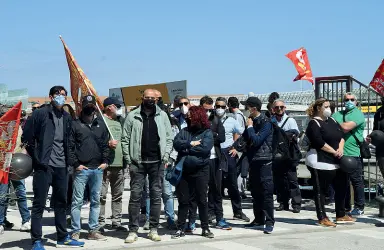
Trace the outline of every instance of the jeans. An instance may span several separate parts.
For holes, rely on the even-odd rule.
[[[159,220],[161,211],[161,202],[162,182],[164,174],[164,165],[159,162],[150,163],[134,164],[130,164],[131,190],[131,194],[129,204],[129,226],[130,232],[137,232],[139,228],[139,219],[142,196],[143,189],[145,182],[146,177],[148,174],[149,180],[150,208],[150,214],[149,218],[150,228],[157,229],[159,224]]]
[[[336,217],[340,218],[345,216],[345,199],[347,192],[348,175],[343,171],[339,169],[337,170],[321,170],[315,169],[308,167],[308,168],[311,173],[311,177],[313,185],[314,193],[314,199],[316,207],[316,211],[318,220],[321,220],[327,218],[325,207],[325,197],[328,191],[330,185],[332,184],[335,190],[335,205]]]
[[[96,231],[98,228],[98,221],[100,210],[100,194],[102,182],[103,174],[103,170],[99,169],[84,169],[75,173],[73,187],[73,194],[71,210],[72,230],[73,233],[78,233],[81,229],[81,208],[83,204],[84,195],[84,191],[88,182],[90,191],[90,201],[89,224],[89,231],[92,232]]]
[[[236,157],[232,157],[229,154],[230,147],[226,149],[222,149],[222,151],[225,156],[227,160],[228,166],[228,171],[225,185],[228,189],[229,196],[231,199],[232,206],[233,212],[234,214],[238,214],[242,212],[241,196],[240,195],[238,188],[237,179],[238,175]]]
[[[111,167],[104,171],[100,200],[100,206],[99,223],[102,227],[105,223],[105,208],[108,189],[109,184],[111,187],[112,204],[111,205],[112,211],[112,215],[111,219],[112,221],[112,225],[121,225],[122,209],[122,200],[124,189],[124,180],[125,182],[124,173],[124,169],[121,167]]]
[[[345,206],[347,210],[351,210],[351,206],[350,201],[351,200],[350,187],[349,183],[351,182],[354,190],[354,208],[357,208],[361,210],[364,210],[365,204],[364,181],[363,170],[363,163],[361,158],[359,157],[354,157],[358,163],[358,166],[356,170],[349,174],[349,180],[347,186],[347,191],[346,202]]]
[[[250,174],[249,172],[251,194],[253,199],[253,210],[256,222],[270,226],[273,226],[275,222],[274,217],[274,211],[273,190],[274,186],[273,182],[272,165],[272,161],[252,161],[250,164]]]
[[[222,171],[220,168],[220,162],[218,158],[214,159],[210,159],[209,163],[209,167],[208,200],[208,214],[217,216],[216,217],[216,221],[219,222],[222,218],[223,220],[223,209],[221,192],[222,176]]]
[[[25,181],[23,180],[16,181],[12,180],[10,180],[14,188],[15,194],[17,198],[17,202],[22,221],[22,225],[23,224],[30,221],[30,213],[28,209],[27,200],[26,196]],[[9,185],[7,184],[0,184],[0,225],[2,225],[6,219],[6,216],[9,196],[8,195],[8,191]]]
[[[202,229],[209,229],[208,218],[208,214],[207,193],[209,177],[209,165],[200,167],[199,172],[192,175],[182,173],[183,174],[182,178],[176,188],[176,192],[178,199],[179,204],[178,207],[178,218],[177,225],[179,229],[184,230],[189,208],[190,200],[190,194],[194,194],[196,203],[199,211],[199,215]]]
[[[164,210],[167,220],[168,224],[170,225],[174,224],[174,203],[172,191],[172,186],[169,181],[168,182],[165,178],[165,174],[167,173],[167,169],[164,169],[164,174],[162,186],[162,197],[164,205]],[[150,208],[149,187],[149,185],[145,185],[147,186],[146,194],[147,192],[146,205],[146,217],[149,218]],[[149,179],[145,181],[149,183]]]
[[[297,176],[297,168],[296,170],[297,165],[296,163],[286,162],[273,162],[273,172],[275,185],[276,189],[276,193],[279,194],[279,203],[283,204],[285,207],[289,207],[289,200],[291,199],[292,206],[293,208],[297,207],[300,208],[302,199]]]
[[[67,236],[66,221],[66,212],[67,198],[66,200],[67,192],[67,168],[60,168],[48,166],[46,167],[36,167],[33,174],[33,193],[34,193],[31,217],[31,234],[32,242],[41,241],[42,235],[42,218],[46,203],[49,187],[52,186],[52,190],[54,198],[54,216],[57,235],[57,240],[62,241]]]

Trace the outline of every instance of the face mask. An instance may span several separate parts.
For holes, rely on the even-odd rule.
[[[220,108],[221,109],[216,109],[216,114],[220,117],[224,115],[225,114],[225,110]]]
[[[149,99],[144,99],[143,103],[144,107],[149,109],[154,107],[155,103],[155,100]]]
[[[95,108],[93,107],[86,107],[83,109],[83,113],[87,116],[91,116],[95,111]]]
[[[327,108],[323,110],[323,115],[328,118],[329,117],[332,115],[331,109],[329,108]]]
[[[349,101],[345,103],[345,108],[348,110],[353,110],[351,109],[355,108],[355,104],[351,101]]]
[[[160,97],[157,103],[158,106],[162,106],[164,103],[162,99]]]
[[[117,109],[116,114],[116,116],[122,116],[123,114],[123,110],[124,109],[121,108]]]
[[[53,100],[55,105],[58,106],[63,106],[65,103],[65,96],[61,95],[57,95]]]
[[[184,114],[184,115],[188,113],[189,109],[187,106],[183,105],[183,107],[181,109],[182,114]]]

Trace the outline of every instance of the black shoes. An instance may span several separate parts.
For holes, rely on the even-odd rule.
[[[301,207],[293,207],[293,213],[300,213],[301,209]]]
[[[170,237],[173,239],[178,239],[185,236],[185,232],[184,231],[179,229],[180,230],[178,230]]]
[[[239,220],[245,221],[246,222],[250,222],[250,220],[243,212],[239,212],[241,213],[234,214],[234,219]]]
[[[286,210],[284,211],[289,211],[289,205],[280,204],[275,210],[277,211],[281,211]]]
[[[208,229],[203,229],[202,234],[203,237],[210,238],[214,238],[214,234]]]

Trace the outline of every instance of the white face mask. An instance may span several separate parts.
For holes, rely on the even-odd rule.
[[[117,109],[116,114],[118,116],[122,116],[123,114],[123,110],[124,109],[121,108]]]
[[[187,106],[183,105],[182,109],[181,110],[182,114],[184,114],[184,115],[188,113],[189,109]]]
[[[325,108],[323,111],[323,115],[328,118],[329,117],[332,115],[331,109],[329,108]]]
[[[218,108],[220,109],[216,109],[216,114],[221,117],[222,116],[224,115],[225,111],[224,109]]]

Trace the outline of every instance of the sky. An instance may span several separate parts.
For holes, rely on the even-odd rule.
[[[331,0],[314,1],[278,0],[271,1],[255,0],[197,0],[191,1],[169,0],[116,0],[112,1],[78,0],[55,1],[47,0],[24,1],[20,0],[0,0],[0,83],[7,84],[9,89],[28,88],[29,96],[47,96],[50,87],[61,84],[69,89],[69,73],[62,44],[59,39],[59,34],[63,37],[77,61],[93,84],[99,95],[108,95],[109,88],[183,80],[187,80],[188,95],[209,94],[246,94],[251,91],[257,93],[281,92],[307,90],[313,88],[309,82],[292,82],[297,74],[293,64],[284,55],[302,46],[306,48],[314,76],[351,75],[368,85],[383,58],[384,36],[381,17],[384,4],[383,0]]]

